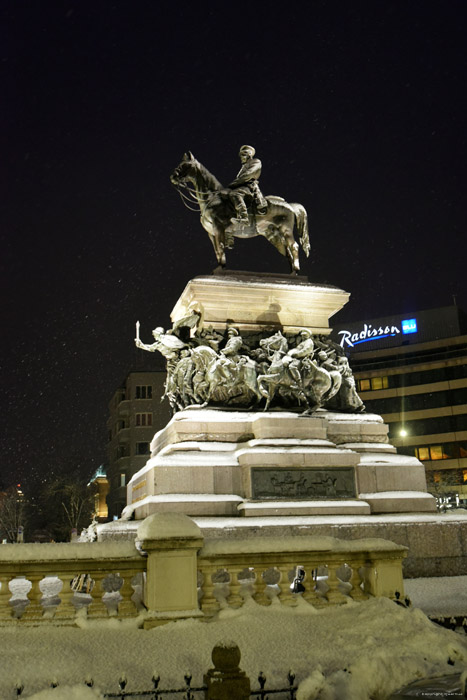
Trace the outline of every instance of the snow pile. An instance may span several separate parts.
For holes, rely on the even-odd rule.
[[[104,696],[99,690],[82,685],[83,686],[76,685],[72,686],[65,686],[47,689],[39,692],[30,697],[30,700],[99,700],[104,698]]]
[[[408,579],[404,580],[404,585],[405,593],[410,599],[413,606],[418,607],[428,615],[445,616],[459,616],[463,615],[467,617],[467,576],[451,576],[449,577],[426,578]]]
[[[84,680],[91,677],[102,692],[116,692],[120,675],[125,674],[128,680],[127,691],[149,689],[154,671],[161,675],[160,688],[179,688],[184,685],[183,676],[189,670],[193,675],[193,686],[201,685],[203,674],[213,666],[210,653],[219,640],[232,639],[241,649],[240,666],[250,678],[253,690],[258,688],[257,677],[261,670],[267,676],[267,688],[285,687],[288,670],[293,671],[300,686],[299,700],[364,700],[376,697],[382,700],[400,687],[418,679],[460,672],[467,668],[467,638],[435,625],[418,609],[407,610],[382,597],[366,601],[317,610],[300,599],[297,607],[291,608],[274,601],[269,607],[260,606],[249,599],[241,609],[224,609],[210,622],[193,619],[174,622],[146,631],[135,627],[142,621],[126,620],[124,624],[115,619],[102,622],[80,618],[79,629],[52,626],[27,627],[20,624],[2,629],[2,673],[0,679],[0,697],[10,697],[19,678],[24,685],[24,698],[45,689],[55,677],[61,686],[80,684],[85,693]],[[52,689],[42,700],[59,700],[58,689]]]

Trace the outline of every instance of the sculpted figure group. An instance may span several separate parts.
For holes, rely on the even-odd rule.
[[[243,338],[235,327],[229,327],[223,335],[215,330],[202,328],[201,313],[195,309],[183,321],[166,333],[160,326],[153,331],[154,343],[144,344],[137,333],[136,346],[150,352],[160,352],[167,360],[167,376],[165,394],[174,412],[190,406],[215,406],[257,408],[263,403],[265,411],[271,407],[300,408],[306,413],[321,407],[331,410],[358,412],[364,410],[364,406],[356,391],[353,375],[342,349],[326,337],[314,335],[304,328],[298,335],[284,336],[280,331],[268,336],[248,335]]]

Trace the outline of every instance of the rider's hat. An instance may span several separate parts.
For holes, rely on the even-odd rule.
[[[255,154],[255,148],[249,145],[244,145],[240,147],[239,155],[240,155],[245,152],[249,152],[253,157]]]

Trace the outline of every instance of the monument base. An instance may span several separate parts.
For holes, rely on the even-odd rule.
[[[409,548],[408,555],[403,562],[404,578],[454,576],[467,575],[467,510],[457,510],[448,514],[436,513],[414,513],[358,515],[307,515],[264,517],[194,517],[195,522],[201,530],[206,541],[211,541],[225,537],[244,540],[254,539],[258,536],[277,538],[295,536],[330,536],[345,540],[372,538],[386,539]],[[120,520],[98,525],[98,541],[134,541],[141,521],[128,521]]]
[[[127,501],[137,520],[156,512],[176,512],[195,517],[228,516],[346,515],[367,515],[373,513],[436,512],[435,498],[427,493],[424,467],[416,458],[396,454],[396,449],[388,443],[387,428],[381,417],[373,414],[355,414],[335,413],[320,409],[310,415],[284,411],[249,412],[224,409],[191,408],[177,413],[163,430],[157,433],[151,444],[151,457],[143,468],[133,476],[128,486]]]

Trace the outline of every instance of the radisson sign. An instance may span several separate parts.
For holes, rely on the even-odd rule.
[[[341,336],[340,341],[341,347],[354,347],[359,344],[367,342],[379,340],[400,334],[406,334],[417,333],[417,322],[415,318],[402,320],[399,325],[390,325],[375,327],[370,324],[364,323],[360,331],[353,332],[346,330],[339,330],[337,335]]]

